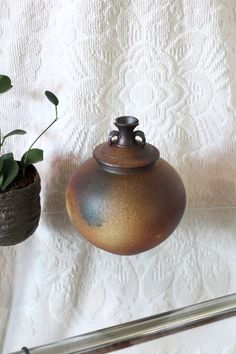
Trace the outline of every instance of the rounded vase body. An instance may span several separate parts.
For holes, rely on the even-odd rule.
[[[122,255],[131,255],[146,251],[156,246],[166,239],[174,230],[181,219],[185,208],[186,198],[184,186],[178,174],[167,162],[160,158],[158,150],[148,144],[143,141],[144,137],[139,130],[137,135],[142,138],[142,142],[135,139],[137,146],[128,145],[117,144],[119,137],[114,142],[114,130],[108,145],[102,144],[94,150],[94,157],[86,161],[71,178],[66,189],[66,206],[71,221],[82,236],[94,245],[109,252]],[[144,145],[151,151],[145,151],[145,158],[140,156],[143,152]],[[151,159],[154,148],[156,155]],[[127,149],[120,152],[123,156],[119,155],[119,149]],[[112,148],[110,157],[106,154]],[[130,159],[135,154],[135,159]]]

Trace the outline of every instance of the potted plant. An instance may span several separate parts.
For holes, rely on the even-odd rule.
[[[39,139],[58,119],[58,112],[57,108],[59,102],[56,96],[50,91],[45,91],[46,96],[55,108],[55,118],[49,125],[33,142],[28,149],[18,161],[12,152],[2,153],[2,148],[6,140],[10,137],[16,135],[24,135],[27,131],[20,129],[16,129],[6,134],[0,130],[0,246],[5,246],[14,245],[23,241],[33,234],[37,227],[39,222],[41,209],[40,202],[40,177],[37,170],[34,166],[35,163],[43,160],[43,149],[34,148],[35,144]],[[6,93],[12,88],[11,79],[5,75],[0,75],[0,94]]]

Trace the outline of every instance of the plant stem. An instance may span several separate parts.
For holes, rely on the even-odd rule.
[[[58,110],[56,105],[55,107],[55,119],[51,122],[47,128],[43,130],[43,131],[33,142],[30,146],[26,154],[24,159],[23,164],[24,165],[27,160],[27,159],[29,152],[33,146],[47,131],[58,119]],[[25,167],[23,170],[23,177],[25,174]]]
[[[1,155],[1,149],[4,143],[5,139],[5,138],[6,137],[2,136],[2,132],[0,128],[0,157]]]
[[[0,133],[1,138],[2,138],[0,141],[0,149],[2,147],[5,141],[5,136],[3,136],[3,139]]]

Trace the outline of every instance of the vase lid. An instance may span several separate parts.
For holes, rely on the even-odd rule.
[[[106,167],[115,168],[122,168],[131,169],[145,167],[154,164],[159,157],[159,150],[152,145],[147,143],[143,132],[139,130],[133,131],[139,125],[139,121],[137,118],[130,116],[117,117],[114,124],[118,129],[110,132],[107,143],[103,143],[99,145],[94,149],[93,154],[94,158],[100,163]]]

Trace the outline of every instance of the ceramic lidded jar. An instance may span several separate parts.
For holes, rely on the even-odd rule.
[[[96,147],[93,152],[93,157],[84,162],[71,178],[66,189],[66,207],[71,221],[82,236],[94,245],[111,253],[123,255],[131,255],[146,251],[158,245],[172,233],[180,221],[184,211],[186,202],[186,196],[184,186],[180,177],[172,166],[160,158],[159,152],[153,145],[146,143],[145,136],[141,130],[133,131],[139,124],[138,119],[130,116],[124,116],[116,119],[115,124],[118,129],[111,132],[107,142]]]

